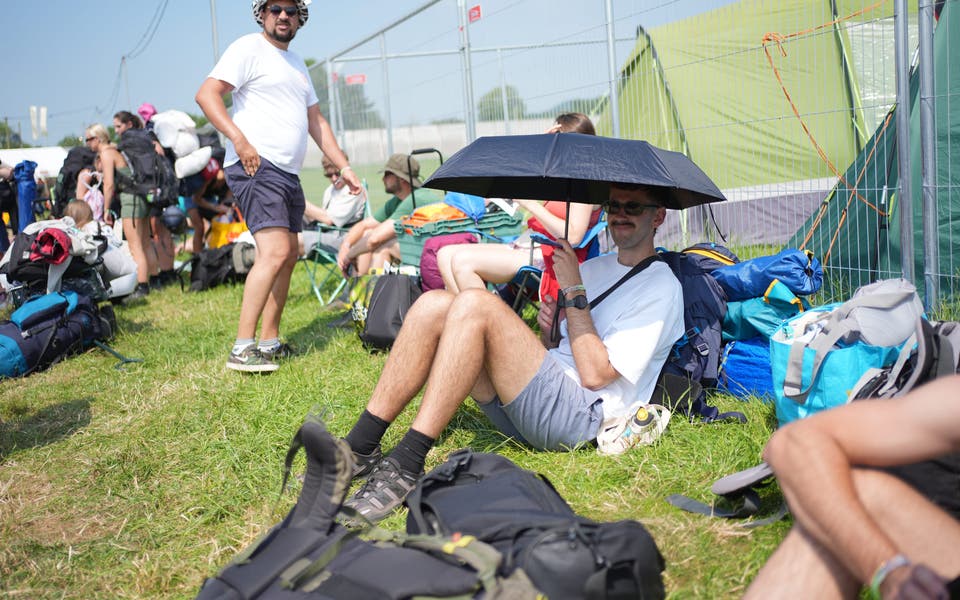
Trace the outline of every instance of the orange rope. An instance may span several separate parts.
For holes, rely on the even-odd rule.
[[[813,145],[817,153],[831,171],[852,193],[859,200],[884,217],[888,215],[871,203],[857,191],[857,187],[864,174],[876,148],[876,136],[874,147],[868,155],[863,168],[858,175],[855,185],[851,186],[844,176],[829,158],[824,150],[814,137],[801,115],[784,83],[781,75],[774,62],[768,46],[768,42],[775,42],[782,57],[788,56],[782,45],[785,40],[806,35],[874,10],[884,4],[885,0],[881,0],[873,5],[827,23],[801,31],[785,35],[774,32],[767,32],[762,39],[762,45],[768,61],[784,94],[806,135]],[[823,206],[804,240],[801,249],[807,244],[813,232],[819,224],[825,210]],[[890,119],[889,114],[881,132],[885,130]],[[845,213],[841,223],[845,220]]]

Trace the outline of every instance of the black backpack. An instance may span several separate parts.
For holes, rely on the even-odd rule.
[[[665,597],[661,574],[666,564],[651,536],[639,522],[630,520],[608,523],[599,523],[577,515],[543,475],[522,469],[501,455],[477,453],[464,449],[452,453],[446,462],[424,476],[404,502],[409,509],[406,526],[409,534],[470,535],[493,546],[505,556],[499,574],[508,576],[516,569],[522,569],[537,588],[549,598],[576,599],[632,599]]]
[[[684,334],[674,345],[661,373],[660,382],[652,402],[662,404],[693,419],[698,417],[707,422],[734,417],[744,423],[746,417],[740,412],[721,413],[706,401],[706,390],[716,387],[722,343],[722,327],[727,307],[726,294],[709,272],[719,266],[737,261],[736,256],[721,246],[710,244],[693,246],[681,252],[660,251],[659,256],[670,268],[681,284],[684,301]]]
[[[124,157],[132,173],[132,178],[117,172],[118,191],[129,193],[146,198],[150,202],[162,208],[178,202],[179,184],[172,165],[165,155],[158,154],[155,149],[153,133],[144,129],[128,129],[122,133],[117,147]]]
[[[379,277],[374,286],[366,313],[363,329],[359,336],[365,347],[371,350],[386,350],[391,348],[401,327],[407,312],[422,292],[418,277],[393,273]]]
[[[68,203],[76,198],[76,188],[80,171],[86,168],[93,169],[96,153],[85,146],[76,146],[69,150],[57,177],[56,183],[54,188],[52,214],[54,218],[61,218]]]
[[[234,258],[236,243],[229,243],[217,248],[204,249],[190,260],[190,291],[203,291],[227,283],[235,283],[243,281],[247,273],[238,273]]]
[[[307,465],[300,497],[285,519],[213,577],[205,580],[197,600],[271,599],[284,600],[336,600],[436,598],[533,600],[539,596],[522,571],[507,579],[496,575],[501,555],[488,545],[470,537],[412,536],[371,527],[361,530],[349,530],[335,520],[350,484],[353,455],[346,443],[333,437],[319,421],[308,419],[295,436],[288,451],[283,485],[285,486],[293,459],[301,446],[305,450]],[[361,533],[374,539],[369,541],[360,538]]]

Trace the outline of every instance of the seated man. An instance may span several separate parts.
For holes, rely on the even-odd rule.
[[[900,479],[875,467],[909,464],[960,451],[960,376],[935,380],[901,398],[857,402],[790,424],[777,432],[768,443],[763,456],[775,472],[795,519],[794,527],[761,570],[746,594],[750,598],[857,598],[862,586],[869,585],[874,598],[947,598],[945,580],[956,578],[951,585],[954,594],[960,592],[960,523]],[[958,489],[955,476],[949,484],[955,495]]]
[[[324,154],[322,161],[325,176],[332,182],[324,191],[321,203],[319,207],[308,200],[305,205],[304,222],[304,229],[300,236],[300,256],[319,242],[333,251],[338,250],[347,233],[337,229],[350,228],[363,219],[366,203],[366,195],[365,190],[358,194],[351,193],[345,182],[340,176],[339,170]],[[324,230],[327,225],[330,229]]]
[[[538,317],[541,339],[499,297],[477,288],[454,294],[445,290],[433,290],[418,298],[408,313],[368,405],[346,438],[357,458],[354,477],[369,474],[368,480],[347,503],[371,520],[380,520],[399,505],[422,473],[426,455],[465,398],[470,395],[500,430],[539,449],[561,450],[595,439],[604,419],[625,415],[651,397],[660,371],[675,341],[683,334],[683,306],[681,286],[666,264],[655,260],[654,233],[667,214],[660,196],[662,188],[627,186],[610,188],[609,227],[619,253],[601,256],[580,265],[568,241],[557,248],[555,270],[566,297],[566,308],[559,307],[556,298],[544,297]],[[381,455],[380,440],[390,424],[425,385],[424,395],[411,429],[387,457]],[[553,312],[563,308],[566,317],[560,324],[563,337],[558,347],[547,349]],[[644,260],[647,267],[624,282],[596,307],[588,307],[587,298],[597,298]]]
[[[372,266],[377,267],[386,262],[400,262],[400,253],[394,226],[395,220],[413,213],[414,203],[418,207],[442,201],[443,196],[434,190],[422,189],[419,177],[420,166],[417,160],[404,154],[393,154],[387,162],[382,172],[385,191],[393,196],[370,217],[364,219],[352,227],[341,244],[338,256],[338,265],[346,276],[366,274]]]

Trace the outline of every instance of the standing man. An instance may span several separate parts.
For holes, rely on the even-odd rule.
[[[247,277],[243,295],[237,337],[225,366],[238,371],[261,373],[277,370],[274,360],[292,355],[290,347],[279,340],[279,326],[298,252],[297,235],[301,230],[305,199],[298,175],[306,152],[307,132],[336,166],[353,194],[361,192],[361,184],[336,142],[328,122],[319,111],[319,102],[303,59],[288,50],[288,46],[308,18],[308,0],[252,0],[253,16],[264,31],[242,37],[230,45],[194,97],[211,123],[229,139],[225,161],[226,180],[256,241],[256,260]],[[227,110],[222,96],[232,92],[233,116]],[[259,345],[254,342],[258,320],[261,324]]]

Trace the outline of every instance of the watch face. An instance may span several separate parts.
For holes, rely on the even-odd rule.
[[[589,303],[585,295],[576,295],[569,304],[578,309],[582,309],[587,308]]]

